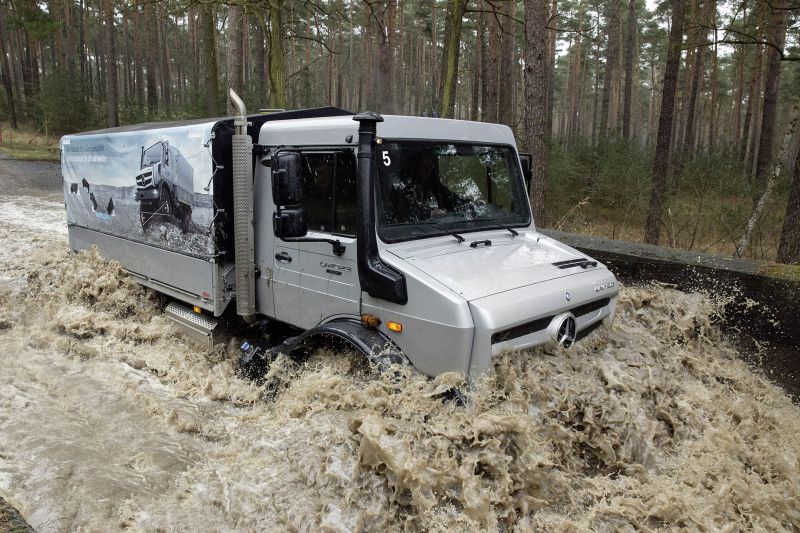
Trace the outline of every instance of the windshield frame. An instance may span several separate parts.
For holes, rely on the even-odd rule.
[[[509,165],[509,172],[515,175],[513,179],[521,190],[526,208],[524,221],[510,224],[493,223],[478,227],[466,228],[455,227],[451,228],[438,227],[431,225],[431,232],[423,235],[415,235],[397,238],[388,238],[383,231],[387,226],[380,222],[380,215],[383,208],[381,194],[381,179],[378,167],[378,159],[377,154],[373,162],[373,168],[375,179],[375,197],[374,208],[376,212],[376,229],[379,239],[386,244],[392,244],[446,236],[452,236],[453,233],[464,234],[484,231],[501,230],[505,228],[529,228],[532,223],[532,217],[528,190],[523,175],[518,151],[514,145],[507,143],[498,143],[478,141],[420,138],[392,138],[382,137],[376,148],[376,154],[382,144],[399,143],[416,143],[466,145],[506,149],[512,151],[516,164]],[[419,226],[426,226],[427,224],[420,222]],[[408,223],[410,227],[418,224]]]

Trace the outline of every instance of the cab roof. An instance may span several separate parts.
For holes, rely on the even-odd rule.
[[[443,140],[448,141],[515,145],[515,139],[512,131],[507,125],[438,118],[417,117],[394,115],[383,115],[384,121],[377,124],[377,136],[389,139]],[[291,145],[296,146],[307,146],[312,145],[333,146],[349,144],[356,146],[358,142],[358,123],[349,116],[310,118],[269,122],[262,124],[258,138],[258,144],[269,146]]]

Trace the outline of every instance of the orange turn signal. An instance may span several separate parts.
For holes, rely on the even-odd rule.
[[[403,331],[403,325],[399,323],[391,321],[388,321],[387,324],[388,329],[394,332],[399,333]]]
[[[198,314],[201,314],[202,311],[200,307],[198,306],[193,306],[193,311]]]
[[[367,328],[373,329],[380,325],[381,321],[377,316],[367,313],[361,315],[361,322],[364,327]]]

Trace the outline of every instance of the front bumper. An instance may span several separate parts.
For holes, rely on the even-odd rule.
[[[155,188],[149,189],[137,189],[135,192],[135,200],[139,201],[146,200],[157,200],[160,196],[159,190]]]
[[[520,350],[547,343],[552,337],[548,329],[554,317],[566,312],[574,315],[578,333],[614,314],[618,295],[618,284],[609,270],[603,269],[539,283],[474,300],[469,303],[475,326],[469,373],[474,376],[490,369],[492,356],[506,350]]]

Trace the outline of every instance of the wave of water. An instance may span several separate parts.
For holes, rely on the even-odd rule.
[[[571,351],[503,354],[486,377],[468,390],[465,408],[442,402],[438,394],[462,381],[456,374],[429,380],[410,372],[394,381],[366,374],[348,355],[320,352],[301,366],[279,359],[263,386],[242,378],[236,373],[236,342],[203,351],[177,337],[153,293],[135,284],[115,265],[92,253],[70,254],[62,234],[40,228],[39,205],[17,198],[17,212],[0,205],[0,237],[7,245],[0,259],[0,339],[0,495],[14,504],[38,531],[108,530],[157,531],[379,531],[383,530],[534,531],[701,529],[716,530],[791,530],[800,528],[800,411],[782,391],[751,371],[715,326],[721,306],[703,294],[687,294],[661,287],[623,288],[616,321],[609,333],[590,336]]]

